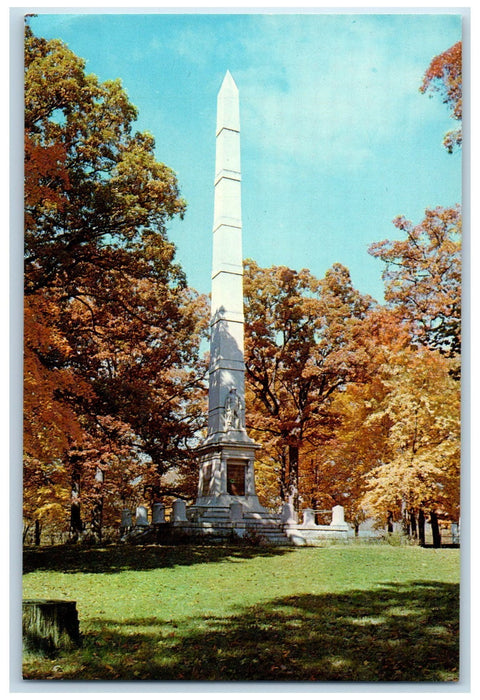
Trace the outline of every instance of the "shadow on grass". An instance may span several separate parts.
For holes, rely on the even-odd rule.
[[[290,551],[289,548],[271,546],[264,547],[240,545],[129,545],[116,544],[104,547],[89,547],[74,545],[63,545],[40,547],[25,547],[23,554],[23,573],[30,573],[34,571],[60,571],[64,573],[113,573],[128,570],[135,570],[139,571],[176,566],[186,566],[194,564],[221,561],[227,558],[250,559],[256,557],[278,556]]]
[[[200,617],[168,622],[154,618],[126,620],[121,624],[114,620],[93,620],[91,632],[84,636],[84,648],[72,656],[56,661],[61,674],[42,676],[42,668],[32,664],[29,677],[84,679],[228,681],[334,681],[433,682],[458,680],[459,654],[458,631],[458,586],[446,583],[416,582],[406,585],[381,584],[374,590],[357,590],[340,594],[301,595],[279,598],[245,610],[231,617]]]

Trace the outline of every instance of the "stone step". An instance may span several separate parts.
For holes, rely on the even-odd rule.
[[[282,544],[289,545],[290,541],[283,528],[283,526],[274,520],[269,522],[262,522],[253,518],[240,521],[235,523],[224,519],[221,521],[212,519],[178,524],[178,527],[193,535],[205,535],[212,539],[225,539],[230,537],[234,531],[241,537],[243,532],[245,536],[257,535],[274,544]]]
[[[250,516],[246,514],[244,516],[244,520],[249,523],[258,523],[259,525],[266,524],[274,526],[283,527],[283,523],[280,518],[268,517],[269,516],[259,518]]]
[[[291,542],[285,530],[285,524],[279,514],[262,510],[254,511],[244,510],[241,519],[232,522],[232,513],[230,507],[214,504],[202,506],[191,506],[186,510],[187,521],[176,521],[171,524],[175,531],[184,533],[193,536],[207,537],[212,541],[228,540],[234,532],[239,536],[247,537],[256,535],[271,543],[289,545]]]

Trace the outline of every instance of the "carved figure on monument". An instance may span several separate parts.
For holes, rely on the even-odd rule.
[[[241,400],[236,392],[236,388],[232,387],[230,390],[225,402],[224,410],[225,428],[226,430],[243,428],[243,417]]]

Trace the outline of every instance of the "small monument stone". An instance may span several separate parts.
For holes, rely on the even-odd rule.
[[[165,508],[164,504],[160,503],[155,503],[152,508],[152,524],[157,525],[155,524],[160,524],[165,522]]]
[[[286,502],[282,504],[281,521],[285,523],[296,523],[295,510],[294,512],[293,504]]]
[[[345,527],[346,523],[344,517],[344,509],[342,505],[337,505],[332,508],[332,514],[331,527]]]
[[[186,504],[184,500],[180,499],[176,499],[173,503],[173,522],[183,522],[187,521],[186,510]]]
[[[308,527],[315,527],[315,513],[313,509],[308,508],[304,510],[303,517],[303,526]]]
[[[149,526],[148,517],[148,512],[146,506],[138,506],[136,509],[136,526],[145,527]]]
[[[122,531],[128,529],[132,527],[132,515],[129,509],[128,508],[124,508],[121,512],[121,527]]]

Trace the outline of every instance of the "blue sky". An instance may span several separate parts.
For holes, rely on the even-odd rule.
[[[63,39],[75,53],[86,60],[86,69],[103,80],[119,78],[139,111],[138,127],[155,135],[157,158],[175,170],[188,207],[185,220],[169,224],[169,236],[177,246],[177,258],[187,273],[189,284],[201,292],[210,292],[216,97],[226,70],[230,70],[240,91],[242,178],[243,254],[263,266],[286,265],[296,270],[307,267],[319,278],[337,261],[349,267],[355,287],[382,300],[381,264],[366,252],[371,242],[398,237],[392,221],[398,214],[420,223],[426,207],[449,206],[461,201],[461,153],[449,155],[442,146],[443,134],[455,125],[441,99],[420,94],[418,89],[431,59],[461,39],[461,15],[448,14],[288,13],[258,14],[174,14],[149,12],[142,14],[41,14],[30,22],[35,34]]]

